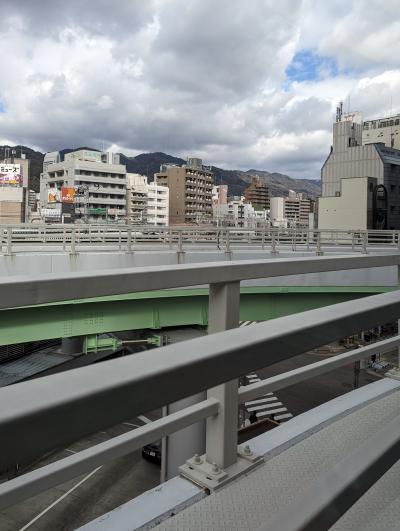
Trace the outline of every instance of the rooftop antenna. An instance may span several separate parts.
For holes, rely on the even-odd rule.
[[[344,102],[340,101],[338,106],[336,108],[336,122],[340,122],[342,117],[343,111],[343,103]]]

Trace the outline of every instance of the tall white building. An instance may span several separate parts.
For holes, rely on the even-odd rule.
[[[145,224],[157,226],[167,226],[169,213],[169,191],[168,187],[159,185],[154,182],[149,184],[146,176],[138,174],[133,174],[127,173],[127,216],[128,222],[135,224]]]
[[[57,207],[62,187],[74,188],[76,192],[74,208],[75,217],[89,222],[116,221],[123,221],[126,216],[126,166],[119,164],[119,155],[110,153],[87,150],[80,150],[66,154],[63,161],[57,162],[51,162],[58,159],[57,152],[49,154],[41,179],[41,207]]]

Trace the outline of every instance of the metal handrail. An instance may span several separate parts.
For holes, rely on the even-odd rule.
[[[233,282],[250,279],[268,278],[313,273],[400,265],[400,254],[367,255],[365,256],[345,255],[258,260],[247,260],[164,266],[122,268],[110,270],[85,271],[57,274],[49,274],[32,277],[27,275],[9,276],[0,279],[0,309],[69,300],[156,290],[218,283]]]
[[[169,234],[175,244],[181,241],[179,251],[183,245],[204,245],[223,248],[230,246],[240,248],[249,246],[264,249],[267,244],[274,253],[277,247],[288,247],[294,250],[315,250],[320,254],[326,248],[340,246],[365,253],[371,248],[400,248],[400,230],[338,230],[310,229],[306,227],[300,227],[284,229],[273,227],[259,226],[250,228],[207,226],[158,226],[123,224],[108,225],[100,224],[22,224],[18,225],[0,225],[0,250],[9,255],[21,249],[28,252],[33,244],[50,247],[54,250],[65,250],[66,244],[72,244],[78,239],[78,244],[84,248],[96,246],[108,249],[110,245],[114,248],[131,252],[128,248],[129,233],[134,234],[137,246],[153,244],[162,249],[170,249],[165,244],[165,235]],[[69,249],[74,254],[75,250]],[[61,249],[57,248],[63,244]]]
[[[204,390],[229,382],[250,371],[266,367],[337,339],[397,318],[400,314],[400,290],[270,320],[250,327],[238,328],[142,353],[25,382],[0,389],[0,423],[1,443],[0,466],[4,469],[16,463],[28,461],[96,431]],[[328,257],[217,263],[177,266],[163,266],[91,273],[84,272],[34,277],[10,277],[0,281],[0,307],[44,303],[69,299],[210,283],[210,304],[228,304],[233,299],[238,306],[238,289],[240,280],[327,271],[400,265],[400,254],[395,255]],[[5,504],[32,495],[82,469],[63,459],[55,468],[40,469],[35,476],[23,475],[16,483],[8,482],[1,487],[0,496]],[[221,400],[210,397],[195,410],[198,419],[217,413]],[[171,433],[173,422],[167,418],[156,436]],[[99,446],[88,450],[87,458],[103,455]],[[383,348],[399,343],[399,337],[381,343]],[[309,367],[309,374],[327,370],[327,366]],[[145,430],[148,437],[155,437],[157,424]],[[221,297],[223,285],[236,288]],[[185,426],[195,418],[185,410],[179,414],[188,415]],[[220,316],[230,328],[230,316]],[[77,461],[85,463],[85,454],[78,455]],[[136,434],[132,434],[130,444],[137,444]],[[211,331],[221,329],[215,321]],[[365,350],[356,354],[358,359],[366,354]],[[240,389],[241,401],[247,392]],[[289,373],[287,381],[293,381],[294,375]],[[378,343],[370,349],[380,348]],[[29,433],[29,446],[25,443]],[[87,469],[88,463],[81,465]]]

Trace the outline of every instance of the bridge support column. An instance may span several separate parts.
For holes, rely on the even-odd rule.
[[[82,354],[83,350],[83,346],[84,336],[77,336],[75,337],[62,338],[61,345],[61,353],[67,355],[78,355]]]

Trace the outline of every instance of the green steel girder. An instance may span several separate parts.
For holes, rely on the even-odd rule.
[[[159,329],[168,327],[197,325],[206,326],[208,317],[208,289],[193,289],[167,290],[65,302],[0,310],[0,345],[19,343],[55,338],[71,337],[139,329]],[[396,289],[395,287],[243,287],[241,291],[241,320],[265,320],[366,296]]]

